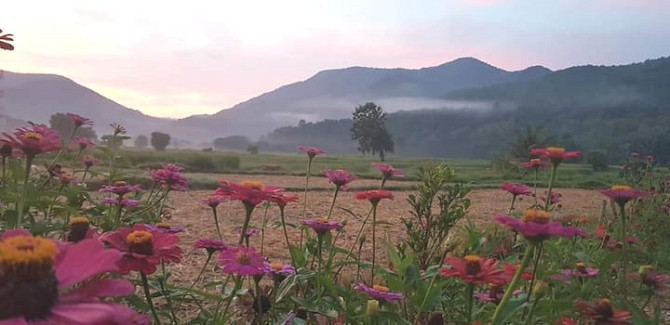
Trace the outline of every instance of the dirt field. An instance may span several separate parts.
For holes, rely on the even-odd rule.
[[[193,279],[204,263],[206,255],[203,251],[193,249],[193,243],[200,237],[217,237],[210,208],[200,203],[211,191],[191,191],[183,193],[171,193],[173,211],[171,224],[185,228],[185,232],[181,234],[182,241],[181,245],[186,255],[182,263],[172,267],[176,282],[187,282]],[[399,222],[401,217],[408,216],[410,207],[406,200],[411,191],[394,192],[395,199],[391,201],[387,200],[381,202],[378,209],[378,219],[390,222],[391,226],[382,226],[378,230],[378,243],[385,238],[403,238],[403,229]],[[469,196],[472,202],[469,216],[471,220],[485,222],[491,219],[494,214],[507,211],[511,196],[498,188],[486,190],[473,190]],[[563,196],[563,207],[559,214],[577,214],[594,218],[600,216],[600,209],[604,197],[595,190],[565,189],[557,189]],[[361,223],[336,207],[340,206],[345,207],[360,215],[365,215],[369,208],[369,202],[356,200],[352,191],[342,193],[338,198],[333,219],[347,220],[346,233],[338,242],[340,246],[346,242],[346,247],[350,247]],[[236,244],[238,237],[233,231],[241,226],[244,218],[244,210],[241,202],[227,202],[218,207],[224,240],[229,244]],[[271,229],[266,230],[264,250],[263,254],[273,261],[290,262],[281,228]],[[311,192],[308,198],[308,217],[322,216],[326,215],[332,198],[332,192]],[[300,195],[301,201],[287,206],[286,211],[287,222],[296,223],[303,219],[302,214],[302,193],[290,193]],[[288,176],[264,176],[260,179],[268,185],[297,184],[303,178]],[[263,209],[259,206],[254,212],[251,224],[260,226],[263,216]],[[274,206],[268,210],[269,224],[280,219],[278,209]],[[298,230],[289,229],[289,235],[292,240],[298,240],[299,234]],[[532,203],[527,199],[518,204],[518,209],[523,209]],[[260,246],[260,235],[251,238],[254,246]],[[239,181],[244,177],[230,177],[226,180]],[[211,263],[210,274],[214,275],[213,267],[216,263]]]

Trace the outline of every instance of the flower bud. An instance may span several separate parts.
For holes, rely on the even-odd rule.
[[[379,311],[380,307],[379,305],[379,301],[375,300],[368,300],[367,302],[366,315],[371,316],[372,316],[376,315]]]

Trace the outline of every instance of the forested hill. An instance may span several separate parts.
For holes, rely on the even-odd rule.
[[[527,127],[541,127],[546,134],[554,137],[556,144],[583,151],[600,150],[606,152],[611,162],[621,161],[631,150],[657,155],[664,163],[670,162],[670,59],[665,58],[627,66],[613,67],[587,67],[573,68],[549,74],[534,83],[519,83],[452,93],[460,99],[495,100],[516,105],[499,105],[499,108],[487,111],[441,110],[408,111],[389,114],[387,126],[395,142],[397,155],[411,156],[466,157],[486,158],[500,153]],[[293,150],[299,144],[316,145],[334,153],[356,153],[356,145],[350,138],[351,119],[304,124],[277,129],[264,138],[270,150]]]

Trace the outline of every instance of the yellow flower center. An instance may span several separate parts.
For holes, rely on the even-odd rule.
[[[0,272],[4,278],[12,280],[24,280],[33,281],[45,278],[53,272],[53,266],[55,258],[59,252],[57,245],[51,240],[40,237],[26,236],[13,236],[4,240],[0,244]]]
[[[631,190],[632,188],[630,186],[624,185],[613,185],[611,188],[612,190],[621,191]]]
[[[71,226],[74,225],[89,225],[89,223],[90,223],[88,218],[83,216],[81,217],[75,217],[71,218],[69,223]]]
[[[597,313],[603,317],[608,318],[613,317],[614,313],[611,300],[606,298],[604,298],[599,300],[596,304],[595,309]]]
[[[565,148],[559,147],[549,147],[545,149],[550,156],[555,155],[561,155],[565,153]]]
[[[389,288],[385,286],[379,285],[373,285],[373,289],[378,291],[385,292],[389,292]]]
[[[129,252],[147,255],[151,255],[153,252],[153,237],[151,233],[147,231],[134,231],[126,236],[126,241],[129,246]]]
[[[550,219],[549,214],[548,212],[542,210],[536,209],[529,209],[524,212],[524,214],[522,220],[525,222],[533,222],[537,223],[544,224],[548,223]]]
[[[241,185],[245,187],[254,189],[261,190],[264,188],[264,184],[262,182],[258,181],[257,181],[246,180],[241,182]]]
[[[535,159],[532,159],[530,160],[531,164],[539,164],[541,163],[541,159],[533,158]]]
[[[586,270],[586,266],[585,263],[581,262],[577,262],[579,263],[576,263],[576,269],[582,272],[584,272]]]
[[[39,141],[43,139],[43,135],[39,133],[35,132],[26,132],[24,135],[25,138],[31,140]]]
[[[273,270],[278,271],[282,269],[284,265],[282,263],[274,262],[276,263],[271,263],[270,266]]]
[[[245,252],[241,251],[236,254],[236,259],[239,264],[246,265],[250,264],[251,260],[251,256]]]
[[[120,187],[125,186],[127,186],[127,182],[125,181],[116,181],[114,184],[114,186]]]
[[[481,257],[480,257],[476,255],[468,255],[463,258],[466,262],[466,274],[471,275],[475,275],[481,272]]]
[[[638,270],[638,274],[642,276],[646,276],[648,273],[649,272],[654,270],[654,267],[651,265],[642,265]]]
[[[317,217],[312,220],[322,223],[326,223],[328,222],[328,218],[326,217]]]
[[[170,229],[171,227],[169,223],[164,222],[160,222],[155,224],[157,228],[166,229]]]

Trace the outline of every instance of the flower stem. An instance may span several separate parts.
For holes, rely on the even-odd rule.
[[[622,267],[623,273],[621,277],[621,286],[622,292],[624,297],[627,297],[627,279],[628,273],[627,275],[628,261],[628,251],[627,253],[628,247],[626,237],[626,218],[625,203],[619,203],[620,214],[621,222],[621,238],[623,250],[622,251]]]
[[[203,266],[195,279],[189,287],[189,289],[192,289],[200,279],[204,273],[208,264],[210,261],[212,257],[213,253],[208,253],[208,256]]]
[[[286,243],[288,249],[291,257],[291,261],[293,266],[296,267],[294,254],[292,250],[291,251],[291,247],[288,235],[285,219],[284,207],[280,207],[280,214],[281,222]]]
[[[553,165],[552,168],[549,182],[548,187],[546,202],[545,207],[545,211],[548,211],[551,204],[551,196],[553,187],[554,179],[555,181],[556,172],[558,165]]]
[[[222,235],[221,233],[220,226],[218,220],[218,216],[217,211],[215,207],[212,207],[213,215],[215,223],[216,231],[218,236],[221,241],[223,241]]]
[[[372,206],[372,220],[373,218],[372,225],[372,263],[371,272],[370,285],[374,284],[375,267],[376,255],[376,218],[377,204],[373,203]]]
[[[474,298],[474,285],[472,284],[468,284],[467,292],[468,298],[467,296],[468,301],[467,310],[467,324],[471,324],[472,322],[472,313]]]
[[[140,274],[143,287],[145,296],[153,317],[156,324],[160,325],[161,323],[154,305],[153,306],[153,302],[147,277],[145,273],[140,271]]]
[[[509,215],[514,209],[514,207],[517,195],[513,195],[510,206],[508,212]]]
[[[267,204],[265,207],[263,219],[262,223],[261,232],[260,254],[263,255],[264,249],[264,240],[265,230],[267,222],[267,214],[269,207]]]
[[[243,244],[244,240],[247,236],[246,234],[254,207],[255,206],[249,203],[243,202],[245,207],[245,211],[246,213],[245,218],[238,243],[238,246],[241,246]],[[247,247],[248,245],[248,240],[247,242]]]
[[[309,180],[311,173],[312,157],[308,157],[308,161],[307,165],[305,181],[304,199],[303,210],[303,218],[306,218],[307,202],[308,196]]]
[[[317,249],[318,261],[318,265],[317,272],[321,272],[322,268],[323,259],[322,256],[323,234],[317,234],[318,244]]]
[[[26,159],[26,166],[23,184],[22,190],[22,194],[18,203],[17,210],[17,221],[16,228],[20,228],[23,221],[24,211],[28,189],[28,184],[32,162],[34,157],[28,156]]]
[[[532,277],[530,281],[530,285],[528,294],[526,298],[526,302],[530,301],[531,294],[534,287],[539,264],[543,251],[543,244],[540,242],[539,244],[535,245],[535,255],[536,253],[535,260],[533,266],[533,268]]]
[[[344,262],[348,261],[349,258],[353,252],[357,245],[364,229],[372,213],[372,208],[371,208],[368,213],[366,217],[364,219],[359,229],[356,237],[352,245],[345,258]],[[337,276],[344,266],[344,264],[342,264],[338,269],[339,270],[335,273]],[[359,256],[360,258],[360,253]]]
[[[526,249],[521,264],[517,270],[513,278],[507,288],[503,297],[497,307],[491,320],[491,325],[499,325],[502,317],[502,312],[507,303],[510,299],[520,280],[523,272],[529,263],[535,248],[534,244],[530,243]]]
[[[533,192],[533,196],[535,200],[535,206],[537,206],[537,187],[538,171],[538,167],[534,167],[534,173]]]
[[[340,190],[340,186],[336,186],[336,187],[332,202],[330,206],[329,211],[327,217],[329,220],[332,214],[337,197]]]

